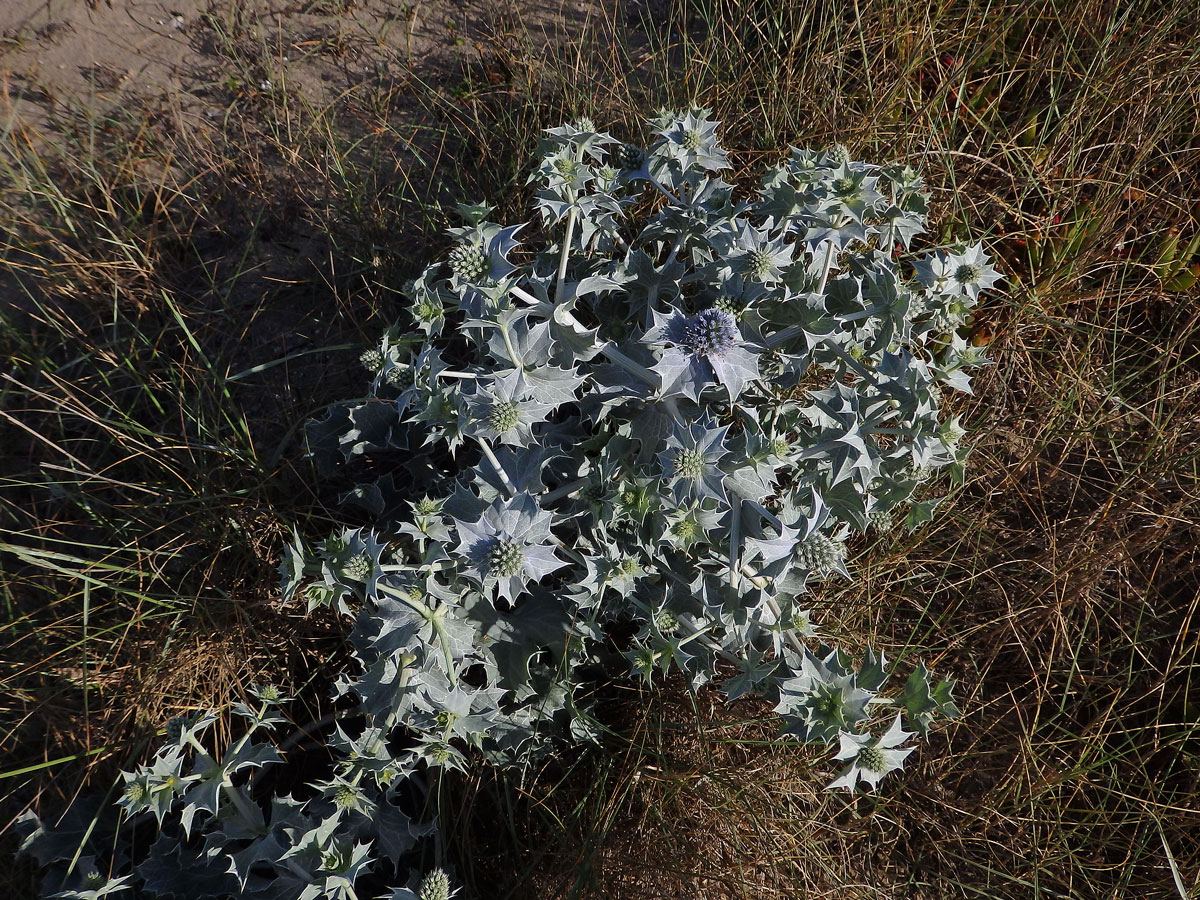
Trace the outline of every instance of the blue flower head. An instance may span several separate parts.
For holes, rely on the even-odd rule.
[[[723,357],[740,341],[741,337],[735,318],[731,313],[713,307],[683,321],[679,345],[694,355],[709,357],[714,356]]]
[[[759,378],[758,353],[744,338],[734,315],[726,310],[714,307],[689,317],[678,311],[667,317],[655,311],[656,325],[647,332],[642,340],[662,348],[662,354],[654,368],[661,378],[663,397],[683,395],[697,401],[701,392],[716,380],[726,388],[731,400],[737,400],[747,382]]]

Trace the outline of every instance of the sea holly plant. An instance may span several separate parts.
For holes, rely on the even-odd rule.
[[[584,119],[545,132],[531,180],[537,222],[503,225],[486,205],[463,205],[447,251],[406,286],[407,312],[360,360],[370,376],[366,396],[334,406],[306,432],[320,470],[372,474],[344,496],[370,522],[311,542],[297,533],[280,566],[284,596],[349,617],[352,665],[333,681],[340,718],[301,730],[323,734],[331,767],[299,791],[283,791],[274,775],[296,751],[296,740],[272,741],[283,699],[275,688],[234,709],[246,731],[220,758],[203,738],[210,714],[175,724],[153,760],[125,776],[113,826],[93,829],[104,841],[72,840],[29,819],[28,848],[50,867],[48,891],[67,898],[130,890],[152,895],[441,899],[454,893],[453,876],[442,870],[435,818],[416,803],[437,771],[482,760],[508,765],[598,733],[582,689],[605,677],[650,680],[678,670],[694,690],[711,684],[731,699],[756,693],[774,703],[786,735],[829,751],[844,767],[830,788],[881,790],[940,717],[956,715],[951,682],[917,665],[897,688],[895,666],[870,647],[859,658],[822,642],[804,599],[817,584],[853,577],[848,552],[856,536],[929,521],[938,504],[922,487],[942,470],[961,480],[967,454],[961,422],[944,409],[948,391],[971,393],[971,372],[990,361],[961,334],[982,296],[1000,280],[981,244],[914,249],[926,229],[928,195],[915,169],[854,161],[846,148],[794,149],[747,194],[722,178],[730,163],[708,110],[693,108],[655,116],[649,146],[623,143]]]

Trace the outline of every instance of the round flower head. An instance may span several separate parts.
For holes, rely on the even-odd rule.
[[[266,703],[275,704],[282,703],[287,699],[284,695],[284,693],[277,685],[268,683],[251,689],[251,693],[260,700]]]
[[[981,291],[989,289],[1000,279],[1000,275],[990,264],[990,260],[983,250],[981,244],[977,244],[957,254],[951,254],[947,260],[947,268],[952,268],[954,284],[973,300],[976,299]]]
[[[894,520],[890,512],[882,510],[875,510],[868,514],[868,525],[878,531],[885,532],[890,531],[894,526]]]
[[[733,347],[740,337],[735,317],[728,312],[712,307],[692,317],[685,323],[681,346],[692,354],[706,356],[724,356]]]
[[[850,726],[867,718],[866,706],[872,695],[858,685],[856,673],[843,667],[837,657],[838,651],[834,650],[823,659],[806,650],[802,661],[800,673],[780,684],[780,701],[775,710],[783,714],[786,733],[795,734],[808,741],[831,741]]]
[[[333,799],[336,808],[341,811],[347,810],[353,807],[357,798],[357,793],[350,785],[343,785],[336,790]]]
[[[385,378],[388,384],[402,391],[406,390],[414,385],[415,381],[415,374],[412,366],[400,364],[386,370]]]
[[[692,518],[688,517],[683,517],[674,522],[671,527],[672,534],[681,542],[685,544],[691,544],[697,539],[700,528],[699,524]]]
[[[441,502],[428,496],[424,496],[413,504],[414,513],[418,516],[425,517],[435,515],[439,513],[441,509]]]
[[[785,243],[780,235],[772,236],[768,229],[758,229],[743,221],[740,228],[735,225],[728,226],[719,231],[714,239],[716,248],[732,273],[741,276],[749,282],[759,286],[777,284],[783,279],[784,269],[793,263],[794,245]]]
[[[901,729],[901,715],[898,711],[892,725],[882,737],[875,739],[869,734],[856,734],[843,731],[839,733],[840,748],[835,758],[841,760],[849,760],[850,764],[842,774],[829,785],[830,789],[842,787],[853,792],[860,778],[869,788],[874,789],[883,776],[902,767],[905,760],[914,748],[896,749],[912,734]]]
[[[797,549],[797,559],[802,566],[818,576],[824,576],[837,569],[841,563],[842,555],[841,547],[833,540],[821,532],[815,532],[800,544]]]
[[[684,448],[677,451],[674,457],[675,471],[680,478],[695,480],[703,476],[704,456],[702,452],[694,448]]]
[[[414,306],[412,310],[414,316],[419,322],[426,323],[432,322],[443,316],[443,307],[433,299],[425,298],[418,301]]]
[[[567,564],[556,555],[550,528],[551,514],[541,509],[530,494],[521,494],[508,502],[498,498],[475,521],[455,520],[460,542],[457,553],[467,564],[467,574],[482,584],[486,591],[495,590],[498,595],[511,603],[526,590],[529,583],[538,581]]]
[[[360,554],[350,558],[344,565],[342,571],[346,578],[365,583],[369,579],[374,569],[374,562],[369,554]]]
[[[522,545],[518,541],[497,538],[490,547],[487,558],[489,570],[499,578],[510,578],[519,574],[524,566],[525,559]]]
[[[695,108],[656,129],[661,138],[652,149],[652,153],[671,160],[685,171],[700,169],[712,171],[728,168],[729,162],[726,153],[719,145],[715,133],[719,123],[708,119],[708,110]]]
[[[981,278],[984,271],[982,266],[976,262],[967,262],[959,265],[954,274],[955,280],[964,285],[978,282]]]
[[[141,779],[129,781],[126,785],[123,792],[123,797],[131,810],[135,811],[140,809],[146,802],[149,798],[150,790],[147,784]]]
[[[624,170],[629,171],[637,169],[641,166],[645,156],[644,152],[639,148],[631,144],[623,144],[617,150],[615,155],[617,164]]]
[[[362,353],[359,358],[360,364],[366,369],[371,372],[377,372],[384,364],[384,358],[382,353],[377,348],[369,348]]]
[[[166,730],[167,738],[170,743],[180,743],[183,739],[184,733],[188,722],[185,718],[179,717],[172,717],[166,724]]]
[[[531,399],[523,399],[514,382],[498,380],[492,384],[479,387],[475,393],[463,396],[466,414],[461,423],[464,432],[482,440],[495,440],[507,445],[526,447],[535,442],[533,426],[545,421],[548,414],[554,409],[554,405]]]
[[[449,254],[448,261],[452,273],[458,278],[463,281],[475,283],[482,280],[490,268],[488,257],[484,250],[478,245],[467,243],[462,243],[454,247]]]
[[[724,385],[733,400],[739,397],[746,383],[759,377],[758,355],[743,338],[735,316],[726,310],[714,307],[689,317],[677,311],[669,317],[654,311],[656,325],[643,336],[643,341],[663,346],[663,354],[654,367],[662,382],[661,390],[664,398],[681,394],[697,401],[702,390],[715,380]]]
[[[663,608],[655,613],[653,619],[654,627],[659,631],[665,634],[673,632],[679,627],[679,619],[671,610]]]
[[[687,499],[699,501],[706,499],[724,501],[726,496],[724,485],[725,474],[719,469],[719,463],[727,453],[723,442],[729,427],[720,427],[708,417],[687,426],[678,425],[666,442],[666,448],[658,455],[665,478],[677,503]]]
[[[752,251],[748,256],[747,265],[748,274],[755,279],[762,280],[770,273],[773,262],[772,254],[760,249]]]
[[[451,893],[449,878],[445,871],[438,869],[433,869],[421,879],[417,891],[418,900],[449,900]]]
[[[667,528],[661,539],[663,543],[686,554],[691,554],[700,543],[716,543],[713,533],[717,531],[723,514],[720,509],[694,501],[690,501],[680,506],[667,516]]]
[[[840,197],[849,197],[854,195],[858,186],[858,182],[852,176],[846,175],[834,179],[830,184],[831,189]]]
[[[826,149],[825,154],[828,161],[836,166],[845,166],[851,162],[851,155],[849,150],[845,145],[839,144],[834,144]]]

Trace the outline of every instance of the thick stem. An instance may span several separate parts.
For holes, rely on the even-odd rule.
[[[537,306],[542,304],[543,302],[517,285],[513,285],[509,289],[511,293],[519,299],[528,304]]]
[[[437,373],[439,377],[451,378],[463,380],[478,380],[481,376],[473,373],[448,370],[443,370]]]
[[[730,559],[729,572],[729,582],[731,587],[736,590],[738,586],[738,560],[740,556],[741,532],[741,500],[736,498],[733,502],[729,555]]]
[[[441,617],[435,613],[430,616],[429,620],[438,638],[445,659],[447,670],[447,675],[452,684],[456,683],[458,674],[448,636]]]
[[[674,244],[663,266],[664,269],[668,267],[675,262],[685,240],[686,235],[680,235]]]
[[[885,305],[876,305],[861,311],[836,317],[843,322],[852,322],[868,318],[874,315],[888,311],[889,307]]]
[[[767,347],[772,348],[778,347],[803,333],[804,329],[804,325],[794,325],[785,328],[763,340]]]
[[[546,492],[542,497],[542,503],[547,504],[555,502],[575,492],[588,485],[592,480],[587,477],[582,477],[559,487],[552,491]]]
[[[507,473],[485,440],[479,438],[478,443],[486,459],[500,478],[507,495],[507,499],[512,499],[518,493],[515,487],[512,483]]]
[[[844,351],[838,344],[828,344],[827,346],[853,371],[861,377],[878,387],[879,382],[874,373],[864,365]]]
[[[565,282],[571,244],[577,216],[577,207],[572,205],[568,212],[566,227],[557,273],[555,293],[555,303],[561,300]]]
[[[439,559],[424,565],[394,564],[384,564],[380,566],[381,570],[387,572],[419,572],[428,569],[434,571],[447,571],[454,568],[455,564],[453,560],[445,559]]]
[[[448,637],[438,611],[415,599],[406,591],[390,587],[384,584],[378,584],[379,589],[402,601],[409,606],[431,625],[437,635],[446,661],[447,673],[453,681],[456,674],[456,669]],[[407,666],[405,671],[407,675]]]
[[[311,874],[302,867],[298,863],[294,858],[289,858],[285,860],[286,867],[295,875],[307,884],[313,884],[313,879]]]
[[[816,293],[820,295],[824,294],[834,257],[836,252],[834,242],[830,239],[827,243],[827,248],[821,278]]]
[[[636,362],[617,349],[615,345],[611,342],[601,346],[600,353],[604,355],[612,362],[631,374],[643,381],[649,386],[657,390],[661,387],[661,380],[657,374]]]
[[[666,197],[670,202],[676,206],[683,206],[682,201],[672,193],[655,178],[649,175],[648,179],[651,185]]]
[[[506,349],[512,361],[514,366],[519,368],[523,366],[523,360],[517,352],[512,342],[507,324],[502,321],[498,323],[500,332]]]

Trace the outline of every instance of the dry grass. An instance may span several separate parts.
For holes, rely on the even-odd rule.
[[[561,48],[533,46],[515,12],[498,14],[494,35],[439,87],[414,74],[313,109],[291,95],[266,100],[218,133],[183,138],[141,119],[62,122],[54,145],[19,131],[5,136],[1,288],[17,298],[0,312],[0,347],[12,361],[0,386],[0,529],[6,611],[1,744],[10,806],[72,796],[85,762],[19,771],[80,753],[106,778],[166,713],[198,703],[221,704],[264,672],[319,686],[341,630],[274,602],[272,565],[291,522],[314,534],[326,527],[338,486],[315,480],[292,429],[323,404],[358,391],[351,349],[398,314],[393,286],[438,245],[445,203],[486,196],[510,219],[523,215],[522,171],[539,128],[585,113],[631,136],[645,111],[695,98],[715,108],[738,164],[751,173],[789,144],[847,142],[859,158],[912,160],[931,178],[941,236],[982,231],[1010,274],[1008,295],[989,301],[973,328],[997,362],[959,405],[978,441],[966,485],[942,505],[932,526],[858,546],[854,580],[813,598],[824,630],[854,645],[872,640],[908,665],[920,658],[960,679],[964,711],[878,799],[849,800],[820,790],[830,770],[816,755],[777,743],[760,707],[689,698],[672,684],[650,695],[617,690],[601,707],[614,732],[603,750],[576,751],[522,777],[482,771],[446,787],[464,880],[478,897],[713,898],[1177,898],[1164,840],[1189,886],[1200,882],[1200,481],[1200,327],[1195,282],[1200,187],[1200,46],[1183,4],[999,0],[928,4],[675,1],[603,11]],[[251,66],[254,46],[233,42],[230,66]]]

